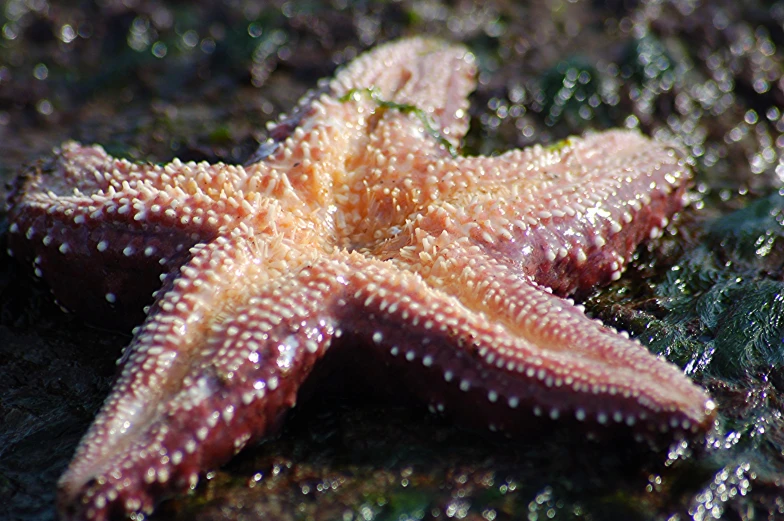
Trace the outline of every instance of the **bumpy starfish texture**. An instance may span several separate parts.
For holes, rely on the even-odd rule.
[[[421,39],[410,39],[383,46],[358,58],[274,128],[260,160],[249,166],[172,162],[164,166],[135,164],[110,157],[99,147],[65,143],[53,158],[27,171],[11,199],[9,249],[49,283],[61,305],[95,320],[137,314],[160,274],[164,284],[122,359],[116,384],[60,482],[59,509],[66,519],[97,519],[152,510],[159,497],[195,486],[201,473],[223,463],[247,445],[272,432],[295,402],[301,385],[328,350],[343,349],[383,366],[394,389],[417,394],[431,409],[449,414],[456,420],[514,435],[536,421],[567,419],[598,431],[616,429],[646,438],[677,437],[704,430],[712,423],[713,403],[673,365],[649,353],[642,345],[588,318],[567,296],[616,279],[640,242],[657,235],[683,203],[688,168],[675,150],[629,131],[613,131],[571,139],[555,147],[514,150],[495,157],[460,157],[453,153],[467,129],[467,96],[474,87],[474,58],[462,47]]]

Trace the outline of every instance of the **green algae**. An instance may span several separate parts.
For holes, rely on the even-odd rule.
[[[427,134],[437,141],[453,158],[458,156],[456,148],[450,141],[446,139],[425,111],[413,105],[407,104],[403,104],[383,99],[380,95],[379,89],[371,88],[365,89],[352,89],[338,99],[341,103],[357,99],[361,96],[367,96],[376,103],[380,110],[393,110],[398,111],[404,114],[413,114],[420,120]]]
[[[554,126],[566,119],[573,125],[580,126],[590,122],[590,128],[606,128],[612,125],[608,106],[603,102],[601,76],[595,67],[587,59],[576,56],[561,62],[543,74],[541,82],[541,110],[546,125]]]

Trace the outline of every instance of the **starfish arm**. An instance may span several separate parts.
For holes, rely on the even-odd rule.
[[[345,287],[334,271],[342,266],[325,260],[316,266],[298,257],[282,244],[268,244],[263,250],[245,232],[194,249],[193,257],[165,289],[121,361],[122,371],[93,425],[84,437],[71,464],[59,483],[59,505],[64,518],[99,520],[121,513],[151,512],[157,500],[173,492],[195,487],[200,473],[220,465],[243,448],[276,428],[285,412],[295,404],[298,389],[336,333],[333,320],[326,312]],[[301,269],[285,269],[290,263],[303,265]],[[265,254],[264,267],[254,260]],[[275,271],[276,262],[285,273]]]
[[[646,239],[659,236],[673,214],[683,207],[690,171],[683,158],[673,148],[631,131],[609,131],[570,139],[549,149],[538,146],[492,158],[465,158],[460,161],[461,175],[475,181],[464,194],[451,199],[446,218],[435,216],[435,225],[421,224],[426,227],[443,228],[445,220],[457,226],[471,228],[470,235],[488,249],[517,263],[534,280],[562,295],[586,290],[618,279],[638,245]]]
[[[372,89],[379,102],[399,105],[403,108],[413,108],[422,111],[437,132],[453,146],[457,147],[468,128],[468,94],[475,89],[475,60],[465,47],[451,45],[439,40],[423,38],[412,38],[380,46],[358,58],[336,75],[330,84],[331,90],[339,97],[364,89]],[[354,93],[354,99],[361,99],[365,96],[360,92]]]
[[[37,276],[45,279],[64,307],[96,322],[134,324],[141,319],[143,306],[151,301],[151,293],[160,286],[159,275],[182,261],[192,245],[213,238],[219,229],[249,214],[251,209],[247,202],[232,196],[228,181],[242,176],[241,168],[219,165],[173,162],[165,166],[143,165],[111,157],[99,146],[85,146],[69,141],[57,150],[53,159],[30,168],[10,200],[9,251],[24,262],[31,264]]]
[[[451,411],[461,419],[513,434],[528,430],[531,414],[555,419],[570,418],[586,423],[586,429],[606,430],[607,424],[634,428],[637,435],[655,442],[658,436],[669,439],[676,435],[705,430],[711,425],[714,406],[707,394],[667,361],[653,356],[641,344],[586,317],[580,308],[531,281],[514,266],[490,256],[466,239],[454,242],[430,239],[410,260],[410,268],[424,278],[396,276],[391,270],[363,269],[364,275],[375,279],[360,297],[367,295],[363,312],[355,312],[351,330],[362,331],[372,327],[373,339],[386,350],[388,363],[397,367],[406,386],[416,390],[437,410]]]
[[[264,145],[263,163],[286,178],[305,204],[317,208],[335,202],[344,205],[354,199],[354,195],[336,192],[333,187],[342,187],[358,171],[367,172],[365,181],[360,187],[375,187],[379,178],[394,185],[397,172],[417,171],[419,165],[450,155],[446,146],[457,147],[468,126],[468,95],[475,85],[473,56],[463,47],[447,45],[440,41],[416,38],[381,46],[364,55],[339,72],[326,88],[305,97],[293,116],[282,115],[278,123],[270,129],[271,140]],[[359,207],[354,213],[361,213],[364,209]]]
[[[358,181],[344,184],[344,193],[335,193],[335,201],[342,210],[338,228],[343,235],[352,239],[343,246],[352,247],[388,238],[381,236],[384,230],[394,230],[410,214],[429,202],[438,199],[441,189],[450,184],[450,176],[440,180],[439,174],[446,170],[445,166],[454,162],[453,155],[468,126],[468,95],[474,87],[475,64],[473,58],[464,48],[426,39],[414,39],[381,47],[357,60],[339,74],[331,84],[335,93],[353,93],[349,98],[359,107],[358,114],[367,114],[367,133],[363,149],[358,149],[345,167],[345,172]],[[363,220],[365,215],[372,215],[378,226],[370,231]],[[373,89],[372,99],[367,91],[368,87]]]

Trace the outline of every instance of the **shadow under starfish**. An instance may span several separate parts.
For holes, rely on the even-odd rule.
[[[196,486],[200,476],[277,428],[306,381],[328,351],[393,393],[404,391],[457,421],[513,436],[528,431],[532,422],[572,421],[589,434],[621,435],[655,443],[704,431],[712,425],[714,402],[671,364],[650,354],[642,345],[591,320],[567,296],[616,279],[640,242],[657,235],[682,204],[690,171],[673,149],[632,132],[614,131],[567,140],[555,147],[515,150],[497,157],[460,157],[454,152],[467,128],[467,96],[474,87],[474,57],[462,47],[416,38],[381,46],[354,61],[275,129],[259,161],[247,166],[173,162],[165,166],[135,164],[109,156],[101,148],[69,143],[21,177],[10,201],[9,250],[48,282],[62,305],[92,320],[131,315],[144,304],[159,274],[164,285],[120,361],[118,380],[60,482],[59,509],[66,519],[97,519],[151,511],[162,496]]]

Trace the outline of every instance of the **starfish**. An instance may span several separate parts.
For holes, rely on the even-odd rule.
[[[474,89],[475,59],[464,47],[415,37],[384,45],[356,59],[275,126],[257,162],[246,166],[201,163],[137,164],[109,156],[102,148],[69,142],[23,175],[10,199],[9,250],[49,283],[62,306],[100,322],[115,314],[136,316],[159,274],[163,283],[122,359],[114,387],[59,483],[59,510],[65,519],[96,519],[150,512],[161,497],[196,486],[199,476],[273,431],[296,402],[298,390],[328,352],[342,350],[382,364],[393,387],[418,395],[430,408],[466,423],[515,436],[531,423],[564,419],[585,425],[586,431],[619,430],[644,439],[693,435],[712,425],[714,402],[673,365],[649,353],[641,344],[585,316],[569,296],[617,279],[639,243],[658,234],[683,204],[690,170],[677,150],[630,131],[610,131],[489,157],[463,157],[455,152],[468,127],[467,96]]]

